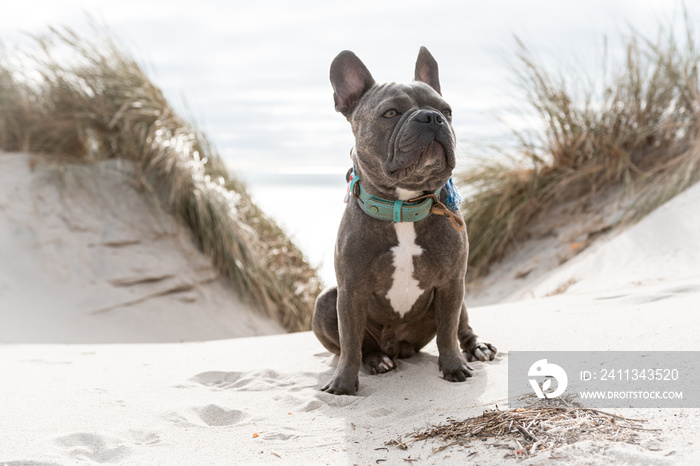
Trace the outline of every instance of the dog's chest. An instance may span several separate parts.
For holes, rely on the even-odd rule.
[[[395,312],[404,317],[412,308],[424,291],[420,288],[419,283],[414,276],[414,258],[420,256],[424,251],[416,242],[416,235],[415,224],[410,222],[394,223],[395,230],[398,240],[398,244],[392,248],[394,270],[392,276],[392,284],[386,296]]]

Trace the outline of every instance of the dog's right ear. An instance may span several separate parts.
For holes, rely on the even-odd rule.
[[[366,67],[358,57],[352,52],[347,50],[340,53],[333,61],[330,68],[330,79],[334,92],[335,109],[348,118],[356,106],[362,96],[376,83]]]

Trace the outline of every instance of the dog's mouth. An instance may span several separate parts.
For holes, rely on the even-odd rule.
[[[416,171],[436,173],[441,172],[449,168],[450,170],[455,167],[450,166],[448,152],[443,144],[436,140],[431,140],[423,150],[414,151],[414,155],[398,167],[389,170],[389,175],[394,178],[401,179],[405,179]]]
[[[426,167],[431,166],[438,169],[442,168],[447,162],[445,148],[440,142],[433,140],[428,145],[421,154],[418,164]]]

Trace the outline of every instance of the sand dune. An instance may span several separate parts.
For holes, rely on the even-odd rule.
[[[332,374],[337,360],[308,333],[175,343],[176,338],[190,339],[211,332],[210,340],[232,329],[237,319],[249,319],[247,331],[273,330],[230,299],[234,317],[223,318],[212,283],[193,286],[183,301],[178,291],[145,300],[138,317],[135,305],[92,314],[106,306],[157,294],[158,279],[143,284],[149,288],[138,293],[120,283],[173,274],[168,267],[202,264],[196,277],[208,276],[206,264],[186,254],[186,235],[168,222],[161,237],[144,227],[150,214],[128,227],[114,227],[118,213],[108,214],[110,228],[89,233],[81,226],[96,220],[61,210],[32,215],[14,210],[19,198],[30,195],[17,179],[28,175],[26,157],[2,155],[0,159],[0,219],[1,334],[3,342],[54,343],[0,345],[0,433],[0,465],[56,464],[383,464],[463,464],[469,460],[477,464],[695,464],[700,456],[700,410],[638,409],[617,412],[646,420],[647,431],[641,431],[636,444],[581,439],[570,445],[523,460],[513,457],[514,443],[476,440],[436,452],[441,442],[414,442],[406,451],[386,443],[432,424],[474,416],[507,402],[508,351],[522,350],[700,350],[697,330],[700,326],[700,229],[700,185],[694,187],[631,227],[597,243],[531,286],[530,299],[470,308],[470,321],[481,336],[499,346],[500,356],[492,363],[474,363],[475,376],[463,384],[441,380],[434,342],[415,358],[401,361],[397,370],[378,376],[360,373],[360,391],[357,397],[336,397],[317,390]],[[145,269],[116,261],[101,269],[95,255],[103,257],[114,248],[104,242],[124,242],[123,251],[131,240],[148,243],[133,259]],[[72,238],[47,237],[51,224],[71,224],[82,219],[72,232],[82,236],[81,243],[99,245],[65,257]],[[157,266],[146,259],[162,239],[175,256]],[[32,197],[35,208],[59,195],[54,185],[46,182],[41,198]],[[577,280],[562,293],[546,298],[552,286],[571,279]],[[74,270],[88,266],[98,274],[93,284]],[[183,306],[194,303],[203,310],[195,316]],[[18,236],[19,220],[26,219],[26,235]],[[50,301],[43,288],[63,291]],[[10,239],[25,238],[25,243],[8,246]],[[38,167],[32,178],[52,170]],[[159,334],[158,325],[170,329]],[[116,170],[108,164],[99,170]]]
[[[93,343],[172,342],[226,338],[284,332],[278,324],[253,312],[240,302],[235,292],[212,265],[211,260],[197,250],[187,228],[163,211],[154,196],[149,196],[138,185],[129,162],[107,161],[89,165],[51,165],[25,154],[0,154],[0,343]]]

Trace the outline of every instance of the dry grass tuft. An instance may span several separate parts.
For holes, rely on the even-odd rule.
[[[487,272],[489,265],[503,257],[508,247],[521,238],[531,219],[548,211],[556,203],[593,195],[603,189],[617,186],[624,193],[638,197],[631,214],[638,219],[700,179],[700,99],[697,68],[700,58],[688,18],[686,38],[678,39],[670,32],[662,30],[657,41],[652,41],[635,32],[625,45],[624,65],[612,74],[604,72],[598,80],[585,81],[586,70],[563,77],[546,70],[521,43],[515,73],[530,115],[536,115],[539,129],[515,131],[515,151],[493,148],[483,164],[471,173],[461,175],[459,182],[473,194],[465,199],[462,208],[470,233],[470,276],[479,276]]]
[[[409,434],[406,440],[399,438],[386,443],[406,450],[415,441],[437,440],[443,444],[433,450],[433,454],[453,446],[467,446],[476,439],[496,441],[495,446],[505,448],[512,451],[512,455],[517,458],[528,457],[582,440],[609,441],[637,443],[639,431],[655,431],[642,427],[645,420],[631,419],[593,409],[577,407],[564,402],[557,402],[553,400],[537,400],[522,408],[503,410],[487,410],[480,416],[470,418],[460,421],[449,419],[447,423]]]
[[[175,113],[157,86],[152,83],[139,64],[98,28],[94,28],[94,37],[81,37],[69,30],[52,30],[35,40],[39,49],[28,52],[4,50],[0,62],[0,149],[44,154],[74,162],[91,162],[114,157],[135,162],[147,189],[153,190],[168,209],[190,226],[199,247],[210,256],[223,274],[230,279],[244,299],[249,299],[263,312],[275,318],[289,331],[309,330],[314,300],[321,288],[317,273],[283,231],[252,202],[243,184],[228,174],[220,158],[201,133]]]

